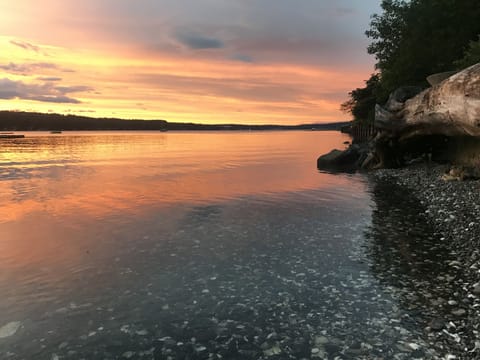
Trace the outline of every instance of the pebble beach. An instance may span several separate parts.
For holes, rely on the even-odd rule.
[[[480,222],[480,180],[446,181],[441,177],[448,171],[448,165],[428,164],[419,164],[400,169],[383,169],[372,173],[373,184],[388,184],[395,187],[418,206],[415,217],[431,230],[425,235],[426,257],[413,253],[414,259],[406,259],[407,274],[420,270],[417,284],[413,283],[407,286],[411,291],[405,293],[405,300],[410,307],[420,300],[420,307],[425,323],[425,334],[431,347],[442,359],[480,359]],[[405,231],[407,238],[403,240],[408,248],[414,240],[416,228],[410,228]],[[390,215],[383,214],[387,219]]]

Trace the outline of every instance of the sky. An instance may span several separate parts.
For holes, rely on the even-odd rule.
[[[31,111],[135,119],[163,119],[173,122],[268,124],[292,124],[329,122],[349,119],[349,115],[340,112],[340,104],[348,99],[348,91],[361,86],[374,70],[374,58],[365,52],[369,41],[363,33],[368,29],[371,14],[380,12],[379,0],[53,0],[17,0],[0,2],[0,110]]]

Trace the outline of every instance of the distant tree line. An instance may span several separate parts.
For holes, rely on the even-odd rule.
[[[39,131],[86,130],[165,130],[168,123],[164,120],[124,120],[112,118],[93,118],[80,116],[26,112],[0,111],[0,129],[3,131]]]
[[[352,114],[355,120],[365,122],[373,122],[375,104],[385,102],[392,91],[401,86],[414,86],[427,87],[426,77],[435,73],[463,69],[480,61],[480,0],[383,0],[381,4],[383,12],[372,16],[370,27],[365,33],[372,41],[367,50],[376,58],[376,72],[366,81],[364,87],[353,90],[349,93],[349,100],[341,105],[342,110]]]
[[[293,125],[252,125],[230,124],[208,124],[186,123],[174,123],[163,120],[127,120],[112,118],[95,118],[71,115],[50,114],[27,112],[0,111],[0,131],[57,131],[90,130],[157,130],[161,131],[172,130],[267,130],[339,130],[348,123],[346,122]]]

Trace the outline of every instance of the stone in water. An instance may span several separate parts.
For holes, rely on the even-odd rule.
[[[19,322],[11,322],[7,324],[0,328],[0,338],[4,338],[12,336],[17,332],[21,325],[21,323]]]

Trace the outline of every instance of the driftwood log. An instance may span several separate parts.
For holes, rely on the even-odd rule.
[[[480,137],[480,63],[479,63],[449,77],[432,87],[407,100],[403,103],[391,97],[384,107],[377,105],[375,116],[375,127],[389,134],[400,142],[411,137],[419,135],[471,136]]]
[[[362,168],[366,169],[388,167],[399,167],[414,161],[431,160],[443,161],[463,165],[472,166],[480,170],[480,63],[458,72],[443,73],[430,76],[428,80],[433,86],[425,90],[412,86],[400,88],[393,92],[384,106],[377,105],[375,109],[375,125],[377,132],[375,139],[368,143],[353,145],[345,151],[338,151],[319,157],[317,164],[320,169],[339,169]]]
[[[418,156],[421,152],[431,160],[433,154],[438,155],[441,160],[466,164],[480,167],[480,63],[456,73],[447,73],[437,74],[429,77],[429,81],[433,86],[416,94],[420,90],[412,87],[400,88],[391,95],[384,107],[377,105],[375,111],[375,126],[379,131],[374,143],[374,160],[364,164],[364,167],[395,167],[403,165],[406,157]]]

